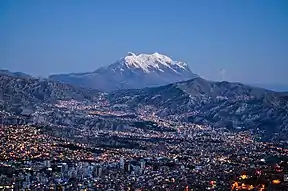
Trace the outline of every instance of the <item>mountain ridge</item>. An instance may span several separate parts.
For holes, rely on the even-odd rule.
[[[4,74],[0,74],[0,108],[9,111],[18,111],[15,113],[19,113],[24,108],[34,108],[43,104],[52,103],[56,102],[59,100],[72,100],[84,101],[86,100],[91,101],[101,93],[96,90],[91,90],[73,86],[68,84],[61,83],[46,79],[42,80],[34,78],[30,78],[15,76]]]
[[[30,75],[22,72],[12,72],[8,70],[4,69],[0,69],[0,75],[6,75],[15,77],[19,77],[34,78]]]
[[[276,133],[283,132],[279,137],[283,136],[281,140],[287,139],[288,135],[288,92],[275,92],[268,90],[245,85],[240,83],[220,82],[213,82],[198,78],[190,80],[176,83],[154,88],[148,88],[136,90],[121,90],[113,92],[108,96],[112,104],[118,104],[123,105],[125,109],[128,107],[131,111],[140,114],[144,110],[153,113],[161,118],[173,119],[181,121],[218,127],[224,127],[232,129],[241,128],[255,130],[257,128],[264,132],[263,136],[270,138]]]

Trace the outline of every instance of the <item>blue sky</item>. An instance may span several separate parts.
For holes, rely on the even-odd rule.
[[[187,62],[193,71],[208,79],[215,80],[220,80],[220,73],[224,74],[224,80],[237,81],[248,83],[288,83],[288,1],[284,0],[189,0],[147,0],[143,1],[131,0],[31,0],[0,0],[0,68],[8,69],[12,71],[21,71],[37,76],[48,76],[48,74],[92,71],[101,66],[110,64],[129,52],[144,53],[150,53],[157,52],[166,54],[176,60],[181,60]]]

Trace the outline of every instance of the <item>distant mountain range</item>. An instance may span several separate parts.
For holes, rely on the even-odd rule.
[[[178,61],[174,61],[170,58],[164,55],[158,53],[150,54],[141,54],[137,55],[133,53],[128,53],[128,55],[112,64],[104,67],[102,67],[93,72],[85,73],[67,74],[53,75],[49,77],[51,79],[83,87],[97,89],[102,91],[109,92],[116,90],[123,89],[132,89],[148,87],[154,87],[164,85],[171,83],[192,79],[199,76],[192,72],[186,63]]]
[[[139,89],[149,87],[156,87],[166,85],[177,82],[198,78],[200,75],[194,74],[186,63],[179,61],[174,61],[167,56],[158,53],[150,54],[141,54],[137,55],[131,52],[129,52],[126,56],[116,61],[115,63],[99,68],[92,72],[81,73],[59,74],[49,76],[48,79],[77,86],[84,88],[89,88],[105,92],[110,92],[123,89]],[[254,87],[258,87],[279,92],[288,92],[288,84],[281,83],[279,84],[251,83],[246,83]],[[0,68],[0,75],[3,74],[16,77],[34,78],[33,76],[20,72],[11,72]],[[43,77],[42,80],[46,80]]]

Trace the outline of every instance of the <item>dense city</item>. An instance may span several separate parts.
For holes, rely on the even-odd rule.
[[[105,104],[100,108],[70,101],[72,102],[60,102],[50,108],[53,112],[39,110],[36,117],[43,119],[38,125],[27,118],[9,116],[2,114],[2,125],[0,129],[0,157],[1,161],[0,168],[0,189],[5,190],[133,190],[180,190],[185,191],[194,190],[288,190],[288,148],[283,145],[260,141],[258,135],[251,131],[232,131],[225,128],[215,128],[208,126],[177,122],[159,118],[152,113],[144,112],[140,117],[135,117],[130,113],[109,110]],[[76,121],[69,121],[69,114],[79,119],[84,118],[84,125],[81,129],[72,127]],[[67,117],[65,123],[50,121],[58,112]],[[49,127],[43,121],[50,122]],[[103,124],[102,117],[108,125]],[[79,112],[77,116],[74,112]]]

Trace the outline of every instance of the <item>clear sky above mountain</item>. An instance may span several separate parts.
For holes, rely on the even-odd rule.
[[[288,0],[221,0],[217,1],[197,0],[147,0],[143,1],[129,0],[39,0],[0,0],[0,68],[24,72],[37,76],[48,76],[49,74],[92,71],[101,66],[110,64],[127,54],[127,52],[148,53],[158,52],[169,56],[173,59],[187,62],[192,71],[208,79],[216,80],[220,79],[253,83],[288,83]]]

